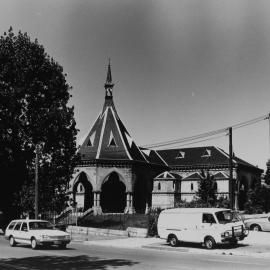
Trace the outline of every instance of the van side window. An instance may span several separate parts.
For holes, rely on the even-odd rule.
[[[212,214],[204,213],[203,212],[202,221],[204,223],[216,223],[216,222],[213,215]]]

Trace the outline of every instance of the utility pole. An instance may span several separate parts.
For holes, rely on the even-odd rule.
[[[230,204],[230,208],[233,209],[234,207],[234,190],[233,173],[233,156],[232,139],[232,127],[230,127],[229,130],[229,192]]]
[[[35,219],[38,219],[38,171],[39,155],[39,146],[37,142],[35,149],[36,151],[35,160]]]

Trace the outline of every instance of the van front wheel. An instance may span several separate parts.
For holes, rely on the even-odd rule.
[[[207,237],[206,237],[204,241],[204,246],[205,244],[206,249],[213,249],[215,247],[216,243],[213,237],[209,236]]]
[[[178,244],[178,240],[176,236],[174,235],[170,235],[168,241],[169,243],[172,247],[176,247]]]

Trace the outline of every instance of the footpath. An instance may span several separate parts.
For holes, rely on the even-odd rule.
[[[239,242],[236,247],[232,247],[228,245],[221,245],[216,248],[217,249],[209,250],[204,249],[201,245],[197,244],[182,243],[177,247],[172,247],[168,245],[164,239],[156,238],[141,238],[135,237],[105,236],[105,237],[93,235],[93,239],[89,234],[88,241],[79,241],[86,245],[101,246],[123,248],[140,248],[162,250],[166,251],[179,252],[202,253],[208,254],[227,255],[243,256],[262,257],[266,257],[270,258],[270,233],[264,232],[256,232],[250,231],[248,237],[244,240]]]

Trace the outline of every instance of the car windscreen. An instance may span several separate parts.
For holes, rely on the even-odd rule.
[[[215,214],[217,218],[219,223],[224,224],[234,222],[241,221],[241,219],[240,217],[236,212],[228,210],[222,210],[224,211],[219,211],[215,213]]]
[[[32,221],[34,222],[29,222],[29,229],[32,230],[46,229],[50,229],[53,230],[54,228],[54,227],[51,223],[42,221]]]

